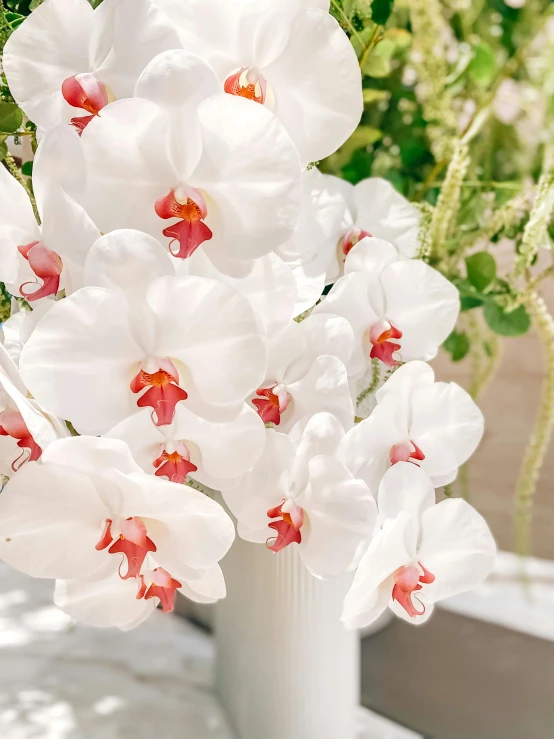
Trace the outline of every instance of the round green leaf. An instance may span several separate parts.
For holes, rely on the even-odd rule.
[[[373,21],[379,25],[385,25],[391,14],[394,2],[394,0],[373,0],[371,7],[371,16]]]
[[[13,133],[17,131],[22,124],[23,118],[22,112],[15,103],[5,102],[0,102],[0,132],[7,133]]]
[[[444,343],[444,347],[447,352],[451,354],[452,360],[455,362],[460,361],[468,354],[470,347],[469,340],[465,332],[460,333],[453,331],[449,336]]]
[[[525,334],[529,330],[531,323],[530,318],[524,306],[521,306],[511,312],[507,312],[495,303],[493,302],[485,304],[483,311],[484,317],[488,325],[494,332],[503,336],[512,337]]]
[[[472,47],[473,57],[469,65],[468,70],[470,78],[478,85],[487,86],[493,81],[496,75],[496,62],[494,53],[491,47],[488,43],[482,41]]]
[[[495,259],[489,252],[484,251],[473,254],[466,258],[467,277],[470,283],[481,293],[495,281],[497,272]]]

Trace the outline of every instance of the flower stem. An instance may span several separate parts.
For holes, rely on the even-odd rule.
[[[526,306],[534,320],[535,327],[543,346],[545,361],[545,371],[539,408],[533,431],[525,453],[516,488],[515,512],[516,532],[516,551],[522,556],[530,554],[530,540],[532,517],[533,499],[540,473],[548,447],[554,426],[554,321],[542,297],[534,292],[526,299]]]

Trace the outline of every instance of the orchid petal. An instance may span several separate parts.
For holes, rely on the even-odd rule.
[[[215,206],[208,215],[207,223],[215,235],[207,248],[210,254],[228,256],[228,245],[233,244],[232,256],[237,259],[252,259],[269,252],[290,236],[297,225],[300,213],[300,163],[296,149],[276,117],[262,105],[252,105],[249,101],[224,94],[212,98],[201,105],[198,111],[203,137],[203,155],[190,182],[208,193]],[[226,235],[224,240],[216,234]]]
[[[391,242],[404,258],[412,258],[416,256],[420,247],[419,232],[421,216],[420,210],[400,194],[389,181],[380,178],[369,178],[358,183],[354,189],[354,193],[356,204],[356,225],[370,232],[373,236]]]
[[[335,19],[328,14],[317,9],[310,8],[299,12],[292,23],[289,40],[284,50],[263,72],[275,91],[275,114],[280,118],[299,150],[303,164],[322,159],[334,152],[351,134],[359,122],[363,109],[363,104],[360,87],[360,72],[357,58],[350,42]],[[320,125],[323,110],[326,122],[325,126]]]
[[[306,528],[302,528],[301,556],[309,571],[317,577],[333,577],[356,567],[366,547],[377,521],[377,509],[370,491],[362,481],[354,479],[342,464],[331,457],[317,456],[309,461],[309,487],[305,493],[298,497],[297,502],[304,510],[308,518]]]
[[[124,630],[132,628],[146,619],[155,609],[156,605],[154,600],[137,599],[138,584],[135,579],[123,580],[116,571],[108,578],[92,582],[80,580],[57,580],[54,599],[56,605],[79,622],[86,625],[96,627],[117,627]]]
[[[426,598],[431,602],[435,602],[475,587],[482,582],[493,569],[496,551],[495,542],[483,517],[463,499],[448,499],[424,511],[422,519],[422,542],[417,556],[427,569],[435,575],[435,581],[425,587]]]
[[[109,511],[99,496],[91,480],[85,475],[75,470],[52,463],[47,464],[32,462],[23,466],[10,481],[0,496],[0,555],[8,564],[33,577],[70,579],[80,577],[90,577],[103,568],[106,558],[94,548],[98,541],[102,523]]]
[[[135,411],[134,400],[130,393],[122,393],[122,387],[128,387],[133,369],[144,356],[143,350],[135,343],[128,330],[125,302],[119,295],[100,288],[91,287],[82,289],[70,297],[54,305],[42,319],[23,349],[20,362],[22,377],[33,395],[44,408],[55,415],[70,420],[80,433],[93,435],[104,432]]]

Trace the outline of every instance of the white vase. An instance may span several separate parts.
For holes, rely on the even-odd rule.
[[[355,739],[360,692],[359,681],[359,634],[345,630],[340,622],[342,603],[351,580],[351,575],[331,581],[318,581],[306,571],[295,544],[276,555],[261,546],[237,540],[222,564],[227,584],[228,597],[216,605],[216,631],[217,655],[215,688],[240,739]]]

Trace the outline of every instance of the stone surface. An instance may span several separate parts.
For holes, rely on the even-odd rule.
[[[184,619],[156,611],[148,621],[131,632],[92,629],[75,624],[52,604],[52,582],[28,578],[0,563],[0,739],[169,739],[236,739],[211,692],[214,648],[211,638]],[[359,719],[359,739],[420,739],[418,735],[360,708]]]
[[[165,617],[159,610],[144,624],[126,634],[115,630],[97,630],[75,625],[52,604],[52,582],[28,579],[1,564],[0,569],[0,738],[8,739],[151,739],[156,736],[160,739],[233,739],[225,720],[209,690],[214,652],[211,639],[178,617]]]

